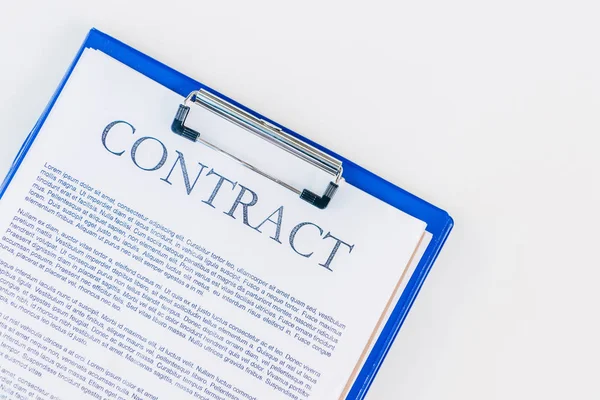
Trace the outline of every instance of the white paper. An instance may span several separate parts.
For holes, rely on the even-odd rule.
[[[86,49],[0,205],[0,333],[0,370],[8,398],[113,399],[338,399],[424,231],[426,224],[344,183],[327,209],[322,211],[300,200],[295,194],[207,148],[172,134],[169,127],[182,97],[99,52]],[[240,194],[242,203],[249,203],[255,193],[258,201],[247,208],[247,222],[243,206],[233,207]],[[212,122],[194,120],[196,130]],[[225,178],[219,191],[214,190],[220,176]],[[187,167],[187,189],[181,165]]]

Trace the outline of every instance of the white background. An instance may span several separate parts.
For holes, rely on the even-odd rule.
[[[600,95],[599,10],[594,1],[489,1],[351,2],[173,1],[157,7],[147,1],[2,1],[0,15],[0,172],[2,176],[56,87],[90,27],[95,26],[332,149],[448,211],[455,219],[456,227],[424,287],[367,399],[598,399],[599,346],[600,262],[597,255],[600,220]]]

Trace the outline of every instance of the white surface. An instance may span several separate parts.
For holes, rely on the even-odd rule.
[[[182,1],[155,7],[147,1],[4,2],[0,16],[0,169],[4,172],[71,61],[89,27],[96,26],[334,150],[451,212],[457,224],[402,330],[368,398],[374,399],[597,399],[600,395],[597,380],[600,330],[598,319],[600,265],[597,254],[599,211],[600,57],[597,49],[600,32],[597,2],[476,1],[362,2],[360,7],[344,2],[227,2]]]

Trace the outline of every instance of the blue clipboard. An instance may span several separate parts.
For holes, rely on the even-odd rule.
[[[383,179],[350,161],[255,112],[229,98],[138,51],[102,32],[92,28],[87,37],[46,108],[23,144],[0,188],[0,199],[2,198],[65,85],[85,48],[99,50],[184,97],[193,91],[202,89],[214,94],[255,116],[283,129],[293,136],[342,161],[344,166],[344,178],[348,183],[397,208],[427,223],[427,231],[432,234],[432,238],[412,276],[364,364],[346,399],[363,399],[391,346],[432,266],[443,246],[453,226],[453,221],[447,212],[421,199]]]

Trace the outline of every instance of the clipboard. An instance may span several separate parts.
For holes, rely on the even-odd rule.
[[[315,142],[311,141],[195,80],[186,76],[98,30],[92,28],[49,103],[22,146],[0,188],[0,200],[11,182],[85,49],[98,50],[115,59],[171,90],[186,98],[185,104],[174,105],[172,131],[196,143],[202,135],[185,125],[187,114],[192,111],[190,104],[199,105],[243,127],[247,130],[329,173],[332,178],[330,184],[320,193],[291,185],[273,175],[254,166],[216,146],[211,147],[232,157],[243,165],[297,193],[300,201],[306,201],[325,212],[329,203],[335,200],[335,192],[341,179],[386,203],[426,223],[431,238],[412,276],[379,335],[347,395],[347,399],[363,399],[381,365],[453,226],[453,221],[447,212],[407,192]]]

